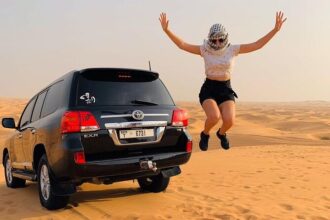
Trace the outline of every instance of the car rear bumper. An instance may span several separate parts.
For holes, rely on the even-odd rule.
[[[86,153],[82,143],[80,134],[76,133],[62,136],[61,145],[62,146],[53,148],[57,150],[46,155],[52,160],[49,160],[51,169],[55,179],[60,182],[73,182],[77,183],[90,181],[92,179],[110,177],[113,179],[118,179],[117,177],[126,177],[123,179],[137,179],[135,177],[152,175],[163,170],[179,166],[189,161],[191,154],[191,149],[187,149],[187,145],[192,139],[187,131],[181,132],[177,138],[177,142],[168,140],[177,135],[175,129],[172,129],[172,132],[167,133],[167,139],[163,138],[163,143],[146,145],[142,147],[134,146],[124,149],[116,148],[110,144],[110,145],[99,149],[99,142],[95,143],[94,148],[98,148],[100,152],[95,153],[90,150]],[[139,163],[144,160],[148,160],[156,164],[157,172],[150,170],[143,169]],[[74,159],[74,154],[77,152],[85,152],[85,162],[81,164],[77,164]],[[101,152],[102,148],[104,152]]]
[[[138,156],[134,157],[113,159],[96,161],[88,161],[84,164],[75,164],[73,160],[68,167],[60,171],[58,170],[54,172],[55,177],[58,181],[71,182],[75,183],[92,181],[94,179],[107,179],[113,182],[132,179],[135,179],[139,177],[148,176],[157,174],[163,170],[179,166],[189,161],[191,153],[185,152],[172,152],[170,153],[165,153],[152,155]],[[157,169],[156,172],[150,169],[146,169],[141,167],[140,162],[147,160],[154,162]]]
[[[116,182],[135,179],[143,177],[149,177],[155,175],[161,174],[166,177],[169,177],[177,175],[181,173],[180,165],[186,163],[190,159],[191,153],[172,153],[159,155],[155,155],[144,158],[135,157],[137,158],[114,159],[105,161],[95,161],[80,165],[75,165],[73,170],[74,175],[62,177],[63,178],[55,178],[57,183],[54,188],[54,192],[56,195],[65,196],[70,195],[76,192],[76,186],[86,182],[90,182],[100,184],[110,184]],[[157,170],[146,169],[141,167],[140,162],[147,160],[156,163]]]
[[[184,152],[179,152],[177,153],[166,153],[154,155],[150,155],[135,157],[115,159],[98,161],[87,162],[86,164],[80,165],[75,165],[75,171],[76,177],[80,178],[84,178],[104,176],[110,176],[123,175],[133,173],[139,173],[147,171],[151,171],[141,168],[140,161],[149,160],[156,163],[157,169],[163,169],[172,167],[180,165],[186,163],[189,159],[191,154]]]

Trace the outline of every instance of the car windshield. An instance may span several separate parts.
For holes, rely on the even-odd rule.
[[[149,72],[129,70],[99,70],[91,72],[92,71],[85,72],[79,75],[77,101],[78,106],[95,105],[99,106],[104,105],[147,105],[151,106],[156,105],[174,105],[173,101],[166,88],[158,77],[158,75],[153,75]]]

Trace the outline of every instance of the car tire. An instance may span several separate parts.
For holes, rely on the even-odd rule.
[[[38,184],[39,197],[41,205],[48,209],[49,210],[54,210],[66,207],[66,204],[67,206],[69,200],[69,196],[58,196],[54,194],[55,181],[52,178],[52,174],[51,176],[48,161],[46,155],[44,154],[40,159],[37,172]]]
[[[138,181],[139,185],[142,190],[156,193],[164,191],[167,187],[169,183],[170,179],[169,177],[164,177],[161,173],[155,176],[154,176],[139,178]]]
[[[11,161],[9,157],[9,156],[8,152],[5,156],[4,165],[6,185],[11,188],[17,188],[24,187],[26,182],[26,180],[15,177],[12,176],[12,170]]]

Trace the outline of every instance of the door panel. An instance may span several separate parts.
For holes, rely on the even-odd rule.
[[[20,119],[18,127],[19,127],[17,135],[15,136],[14,147],[13,145],[15,157],[16,158],[13,164],[13,167],[21,169],[25,169],[26,165],[27,167],[26,160],[25,151],[23,142],[25,133],[30,132],[29,129],[29,125],[31,121],[31,117],[34,107],[36,101],[36,97],[33,97],[28,103],[24,110]]]
[[[23,131],[22,143],[22,147],[24,155],[24,164],[27,169],[32,170],[32,167],[33,153],[31,150],[32,146],[35,146],[36,136],[36,129],[31,127],[28,128]]]
[[[11,158],[12,166],[15,168],[21,169],[25,167],[24,166],[23,164],[25,160],[24,156],[23,147],[22,148],[23,142],[23,136],[22,132],[18,131],[17,132],[14,136],[13,145],[12,145],[10,150],[11,152]]]

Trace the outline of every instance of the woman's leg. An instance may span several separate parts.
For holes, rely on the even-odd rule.
[[[222,119],[223,122],[221,128],[217,132],[216,136],[220,139],[221,143],[221,147],[226,150],[227,150],[231,147],[230,146],[229,142],[226,136],[226,132],[233,126],[235,118],[235,102],[232,100],[227,100],[219,105],[219,109],[221,113]]]
[[[209,133],[212,127],[214,127],[218,122],[220,118],[220,108],[218,108],[216,101],[212,99],[205,99],[207,100],[203,101],[202,106],[206,114],[207,118],[205,122],[203,133],[207,135],[209,135]]]
[[[223,123],[220,129],[220,134],[222,135],[224,134],[233,126],[235,118],[235,103],[233,100],[229,100],[224,102],[219,105],[219,109],[221,113]]]

